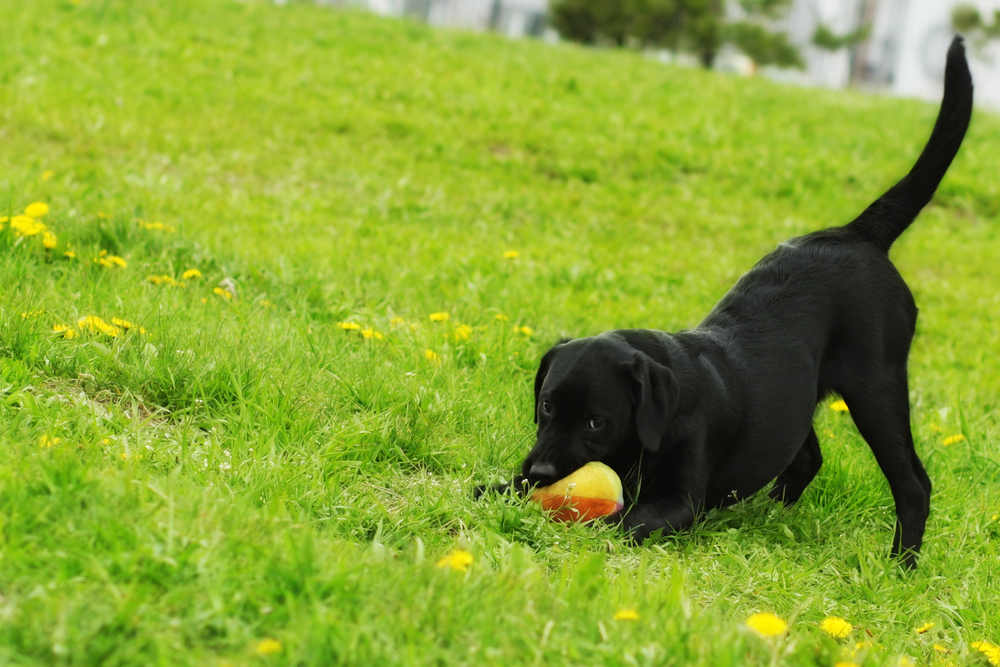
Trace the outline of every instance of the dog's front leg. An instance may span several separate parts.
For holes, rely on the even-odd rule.
[[[620,525],[627,536],[631,537],[636,543],[640,544],[653,533],[659,531],[662,536],[687,528],[692,525],[696,517],[695,504],[688,498],[669,498],[650,503],[637,504],[629,509],[607,518],[608,523]]]

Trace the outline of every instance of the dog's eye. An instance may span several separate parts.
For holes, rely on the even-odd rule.
[[[551,402],[547,401],[543,401],[541,404],[542,411],[546,413],[546,414],[550,414],[552,411],[552,406]]]
[[[591,430],[596,430],[601,428],[604,423],[602,419],[596,418],[590,418],[587,423],[587,428]]]

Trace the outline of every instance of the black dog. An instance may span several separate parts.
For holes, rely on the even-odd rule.
[[[888,480],[898,516],[892,552],[914,567],[929,512],[930,481],[914,449],[909,420],[907,361],[918,312],[912,294],[888,257],[889,248],[929,201],[961,145],[972,111],[972,83],[961,39],[956,37],[948,52],[943,102],[931,138],[910,173],[849,224],[785,241],[739,280],[696,329],[670,334],[652,330],[614,330],[594,337],[560,342],[544,355],[535,381],[537,443],[522,464],[521,487],[547,485],[591,461],[605,462],[623,478],[630,507],[612,518],[640,542],[655,531],[670,532],[688,527],[705,507],[722,506],[754,494],[775,479],[770,496],[790,504],[798,499],[821,467],[822,455],[812,424],[816,403],[833,392],[840,394]]]

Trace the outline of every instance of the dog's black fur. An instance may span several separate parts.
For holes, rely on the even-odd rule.
[[[910,173],[849,224],[785,241],[744,275],[695,329],[672,334],[651,330],[615,330],[593,337],[559,342],[543,356],[535,382],[537,443],[524,461],[518,483],[527,488],[557,481],[589,461],[601,461],[615,470],[626,484],[627,509],[612,518],[640,542],[655,531],[673,532],[691,525],[702,510],[751,496],[775,479],[770,497],[794,504],[817,473],[823,460],[812,422],[816,403],[833,392],[840,394],[888,480],[896,504],[897,520],[892,552],[912,568],[920,548],[928,514],[931,483],[915,451],[909,424],[907,360],[918,314],[913,296],[887,255],[891,245],[929,201],[961,145],[972,111],[972,84],[961,39],[956,37],[948,53],[943,104],[929,141]]]

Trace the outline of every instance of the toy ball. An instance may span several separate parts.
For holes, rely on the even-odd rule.
[[[586,521],[613,514],[621,510],[624,506],[621,480],[613,469],[600,462],[590,462],[564,478],[548,486],[536,489],[529,498],[543,508],[552,512],[551,519],[560,522],[575,521]]]

